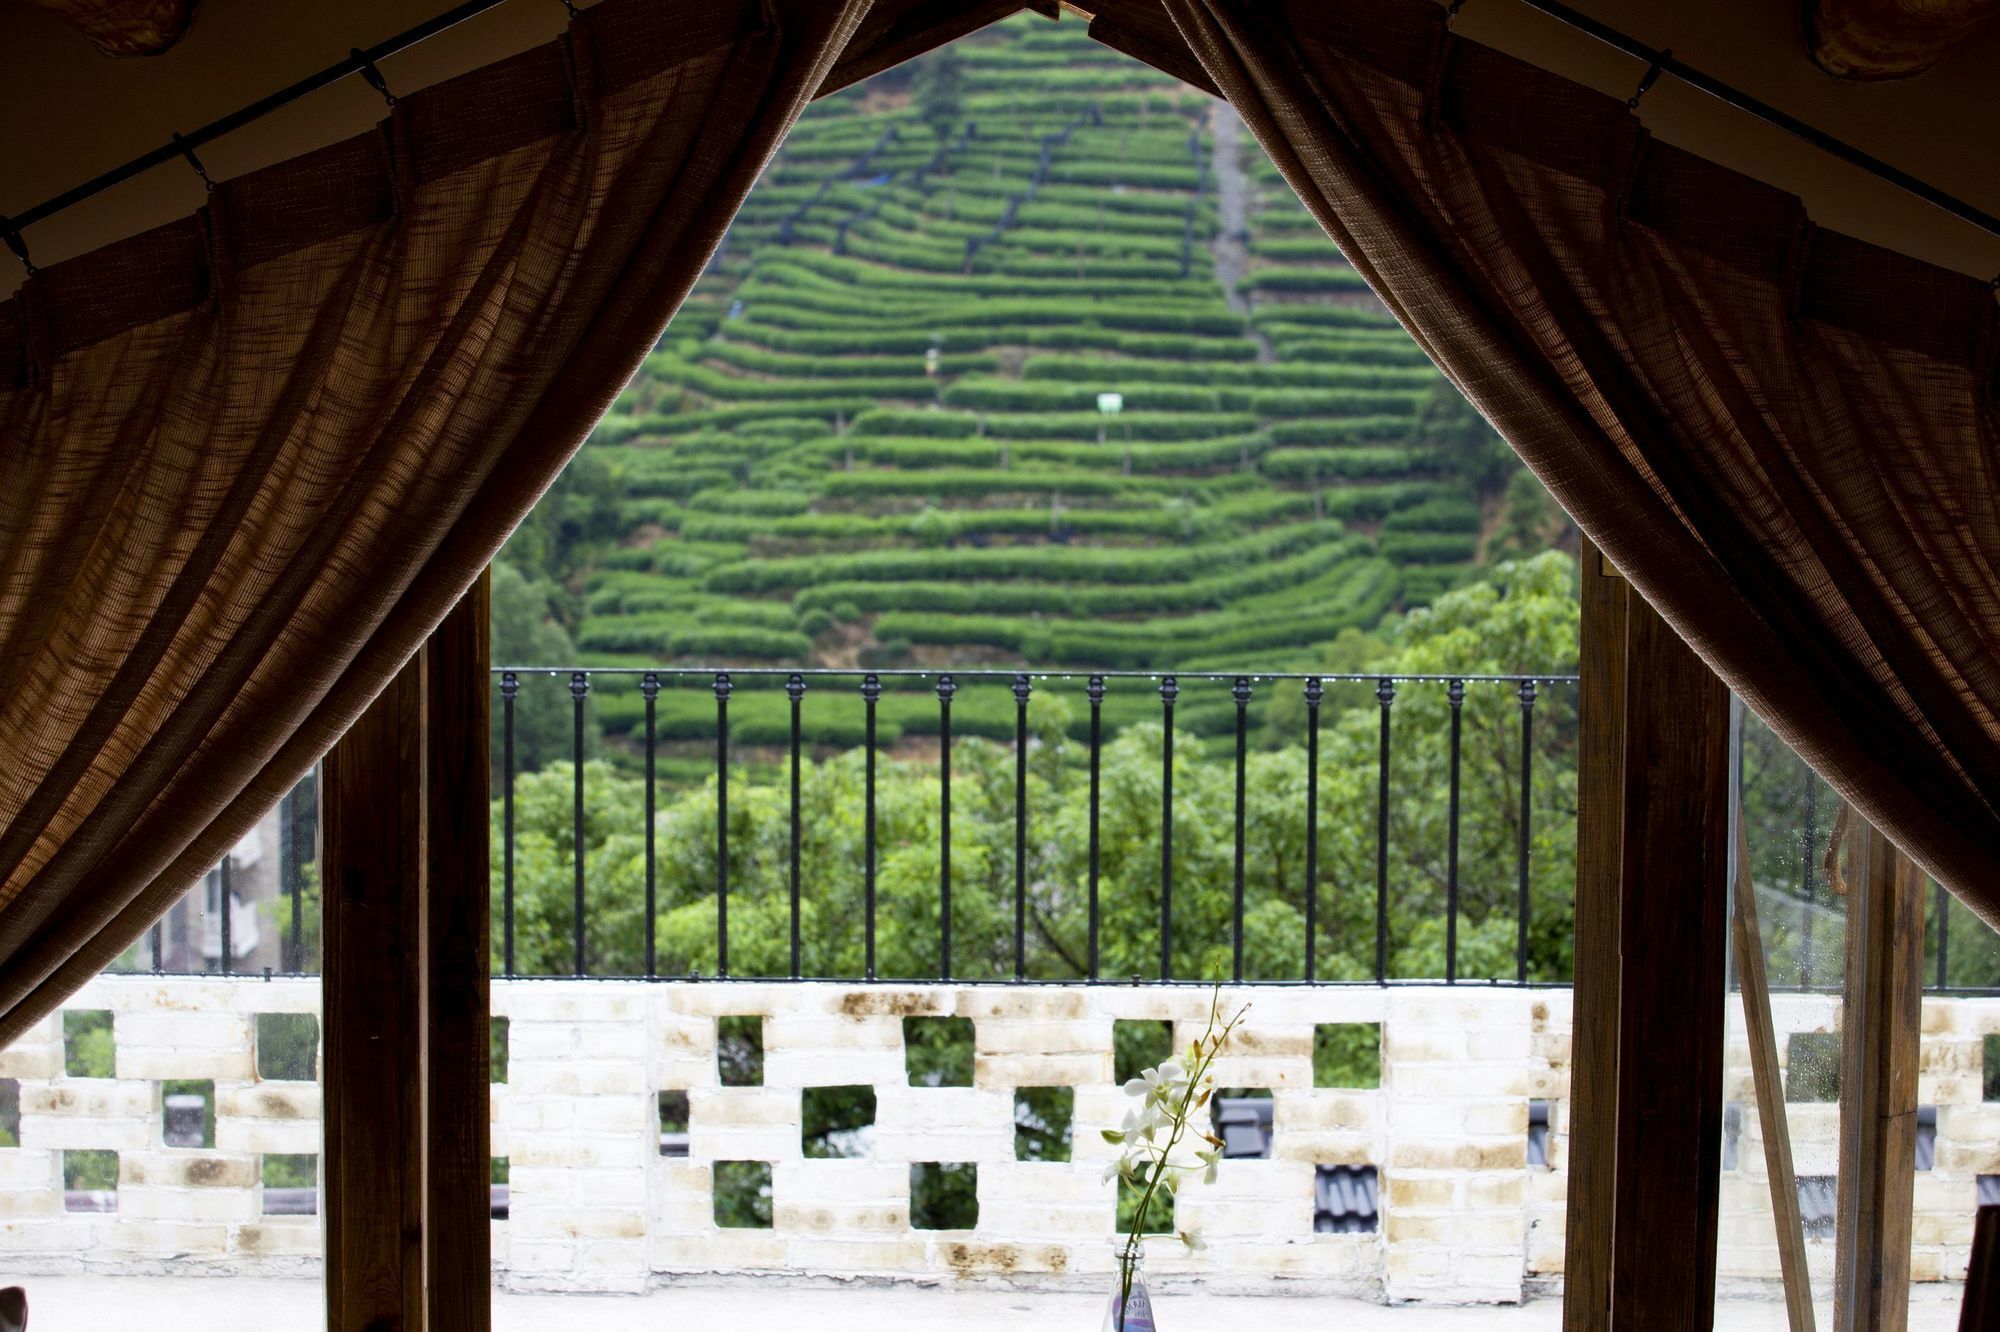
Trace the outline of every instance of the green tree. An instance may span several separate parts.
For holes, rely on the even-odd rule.
[[[494,666],[568,666],[577,662],[577,650],[556,616],[559,589],[549,580],[531,580],[503,557],[492,564],[491,651]],[[515,709],[513,731],[517,772],[534,771],[573,754],[573,711],[559,683],[542,676],[523,675]],[[498,690],[492,691],[492,760],[495,786],[502,784],[504,706]],[[600,734],[594,710],[585,710],[586,755],[596,752]]]
[[[1436,455],[1445,466],[1469,483],[1478,499],[1497,495],[1521,464],[1509,445],[1448,379],[1439,378],[1420,412],[1414,438],[1418,448]]]
[[[941,142],[949,138],[963,120],[963,96],[964,74],[963,57],[952,47],[946,46],[929,54],[920,62],[915,81],[914,99],[919,115]]]

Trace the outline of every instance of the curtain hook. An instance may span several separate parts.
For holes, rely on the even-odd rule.
[[[580,12],[573,0],[562,0],[563,5],[567,13],[569,19],[574,22],[579,16]]]
[[[1627,101],[1628,109],[1636,111],[1645,95],[1654,85],[1661,75],[1667,62],[1671,61],[1673,56],[1671,47],[1659,51],[1654,55],[1633,95]]]
[[[393,108],[397,103],[397,98],[390,90],[384,77],[371,59],[358,47],[350,50],[350,58],[358,65],[358,71],[366,82],[385,99],[386,104]]]
[[[191,146],[180,133],[174,132],[171,136],[171,141],[201,180],[207,193],[216,190],[216,183],[211,179]]]
[[[1467,0],[1451,0],[1446,12],[1446,23],[1448,31],[1453,28],[1457,17]]]
[[[28,248],[19,230],[10,219],[0,216],[0,241],[4,241],[5,246],[22,264],[28,277],[34,277],[39,271],[31,259]]]

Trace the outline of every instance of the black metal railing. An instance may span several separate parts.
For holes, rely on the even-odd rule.
[[[715,979],[730,979],[730,872],[731,699],[739,690],[783,693],[783,734],[747,748],[784,769],[786,961],[781,973],[743,979],[878,980],[878,714],[887,689],[919,687],[935,698],[938,910],[935,977],[963,981],[954,958],[953,754],[962,737],[953,710],[982,692],[1011,702],[1009,725],[982,732],[1012,751],[1011,958],[997,981],[1140,981],[1139,975],[1108,975],[1102,961],[1102,760],[1113,731],[1106,708],[1142,697],[1160,726],[1157,894],[1158,969],[1151,982],[1207,983],[1175,972],[1176,800],[1176,714],[1204,701],[1226,698],[1227,723],[1209,727],[1212,757],[1234,764],[1227,974],[1242,983],[1387,984],[1420,978],[1392,974],[1390,946],[1397,707],[1419,691],[1441,691],[1445,748],[1441,974],[1421,978],[1461,984],[1466,704],[1471,690],[1508,694],[1519,715],[1514,760],[1513,975],[1476,977],[1481,984],[1565,983],[1566,977],[1531,973],[1531,939],[1538,704],[1560,697],[1573,723],[1576,677],[1569,675],[1353,675],[860,669],[495,667],[497,795],[496,973],[508,977],[589,975],[585,935],[593,903],[584,849],[593,699],[635,691],[642,705],[625,741],[645,780],[631,823],[643,831],[643,952],[639,975],[655,979],[700,979],[700,971],[660,969],[660,762],[671,749],[685,769],[691,742],[684,712],[674,736],[662,734],[661,701],[698,695],[712,710],[715,876]],[[230,905],[236,892],[227,857],[114,969],[252,977],[316,974],[316,795],[308,777],[278,807],[276,896],[258,904],[274,937],[263,961],[238,960]],[[1085,959],[1075,976],[1030,977],[1028,965],[1031,703],[1044,690],[1077,690],[1089,712],[1078,732],[1087,773]],[[1253,708],[1284,691],[1303,703],[1304,793],[1297,813],[1304,841],[1302,967],[1281,980],[1246,974],[1247,769]],[[862,706],[861,964],[856,974],[807,976],[804,969],[805,831],[802,778],[814,746],[807,721],[813,702],[844,697]],[[1359,976],[1327,977],[1322,968],[1322,722],[1341,686],[1375,706],[1373,808],[1344,811],[1372,823],[1373,950]],[[546,678],[568,701],[565,735],[542,755],[569,761],[568,969],[522,968],[517,955],[518,779],[525,774],[520,742],[522,685]],[[1813,781],[1807,781],[1796,849],[1800,892],[1779,889],[1766,905],[1774,930],[1793,937],[1788,959],[1774,962],[1773,990],[1837,993],[1839,976],[1814,960],[1815,935],[1841,908],[1825,901],[1815,873],[1826,835]],[[2000,985],[1951,981],[1951,933],[1968,920],[1939,886],[1932,902],[1926,990],[1943,994],[2000,994]]]
[[[1459,982],[1463,713],[1469,689],[1503,692],[1518,712],[1514,950],[1512,977],[1482,978],[1482,983],[1529,984],[1536,708],[1549,690],[1562,691],[1573,715],[1575,675],[1381,675],[1185,672],[833,669],[496,667],[500,808],[499,971],[506,976],[554,973],[518,968],[516,948],[518,732],[523,682],[534,677],[565,683],[572,703],[568,741],[573,783],[568,841],[574,896],[569,920],[571,976],[584,976],[590,903],[585,871],[587,702],[612,684],[644,700],[628,738],[645,773],[644,807],[632,813],[644,832],[644,977],[687,980],[701,973],[661,975],[657,924],[660,890],[656,792],[662,744],[658,707],[662,696],[713,696],[715,979],[735,979],[730,966],[731,698],[739,689],[782,690],[788,703],[789,732],[775,749],[787,769],[789,966],[783,979],[878,980],[878,714],[888,685],[935,694],[938,918],[935,978],[956,980],[952,933],[953,711],[969,690],[995,690],[1012,699],[1012,836],[1011,967],[1000,981],[1027,982],[1031,804],[1029,790],[1030,706],[1040,689],[1079,684],[1088,709],[1084,761],[1087,768],[1086,961],[1079,975],[1036,980],[1102,981],[1101,833],[1107,701],[1143,692],[1155,700],[1161,730],[1158,895],[1159,983],[1202,982],[1175,970],[1175,749],[1176,715],[1200,690],[1223,691],[1231,711],[1233,782],[1229,978],[1237,982],[1272,983],[1246,974],[1246,790],[1252,704],[1278,690],[1295,690],[1305,709],[1306,791],[1298,813],[1305,839],[1303,969],[1280,983],[1341,984],[1319,974],[1322,718],[1333,686],[1362,686],[1378,712],[1374,810],[1373,967],[1360,984],[1396,982],[1390,963],[1393,747],[1392,717],[1399,699],[1414,689],[1440,691],[1449,708],[1443,980]],[[862,702],[861,974],[841,977],[807,976],[801,965],[802,842],[801,774],[808,748],[806,714],[811,702],[831,694]],[[676,747],[689,749],[683,726]]]

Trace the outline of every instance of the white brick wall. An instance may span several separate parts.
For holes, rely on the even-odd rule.
[[[1111,1269],[1114,1188],[1100,1177],[1114,1151],[1097,1134],[1122,1118],[1126,1099],[1111,1085],[1115,1019],[1169,1020],[1182,1046],[1201,1031],[1209,996],[1194,988],[874,986],[518,981],[494,985],[494,1013],[509,1019],[510,1082],[493,1087],[494,1153],[509,1158],[511,1219],[494,1225],[496,1267],[514,1288],[633,1291],[676,1275],[754,1272],[939,1280],[989,1278],[1095,1284]],[[1561,1276],[1571,1009],[1568,991],[1403,987],[1226,991],[1224,1004],[1250,1003],[1249,1020],[1215,1067],[1219,1084],[1274,1092],[1274,1159],[1224,1162],[1216,1184],[1183,1192],[1176,1221],[1203,1229],[1212,1247],[1195,1258],[1162,1241],[1148,1262],[1155,1280],[1254,1291],[1274,1280],[1398,1301],[1516,1301],[1526,1282]],[[253,1036],[257,1012],[317,1012],[317,982],[105,976],[67,1005],[114,1012],[115,1078],[66,1077],[59,1014],[0,1055],[0,1077],[20,1081],[21,1146],[0,1151],[0,1265],[18,1271],[189,1271],[305,1276],[318,1268],[317,1219],[262,1216],[261,1155],[319,1151],[318,1084],[257,1078]],[[1927,1000],[1921,1099],[1940,1108],[1935,1170],[1918,1174],[1914,1271],[1919,1280],[1956,1279],[1967,1261],[1976,1176],[2000,1172],[2000,1105],[1981,1104],[1982,1037],[2000,1030],[2000,1000]],[[1769,1282],[1778,1266],[1741,1014],[1732,1004],[1726,1096],[1744,1104],[1736,1168],[1722,1180],[1722,1275],[1726,1283]],[[805,1160],[800,1141],[804,1088],[872,1084],[878,1111],[868,1160]],[[910,1087],[904,1074],[903,1016],[971,1018],[976,1053],[972,1087]],[[1366,1163],[1380,1169],[1383,1225],[1377,1234],[1323,1235],[1312,1232],[1314,1167]],[[911,1230],[909,1165],[929,1161],[977,1163],[979,1220],[972,1232]],[[1383,1058],[1379,1089],[1314,1088],[1313,1029],[1319,1023],[1380,1023]],[[1030,1085],[1074,1088],[1072,1162],[1014,1160],[1013,1090]],[[712,1181],[718,1160],[772,1164],[773,1229],[716,1228]],[[167,1148],[162,1137],[161,1080],[213,1079],[216,1092],[215,1149]],[[64,1212],[60,1155],[81,1148],[121,1153],[115,1215]],[[764,1086],[718,1085],[716,1018],[763,1017]],[[1790,1105],[1799,1173],[1834,1174],[1836,1106]],[[1837,1029],[1838,1000],[1783,994],[1774,1001],[1780,1034]],[[657,1154],[657,1094],[688,1094],[689,1156]],[[1553,1102],[1549,1167],[1526,1164],[1529,1099]],[[1830,1280],[1831,1240],[1810,1241],[1815,1275]]]

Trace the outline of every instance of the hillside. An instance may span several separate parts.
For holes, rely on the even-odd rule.
[[[603,489],[602,535],[526,571],[566,585],[577,654],[592,662],[1244,670],[1312,669],[1336,636],[1432,598],[1498,545],[1511,457],[1384,312],[1226,108],[1087,39],[1081,24],[1023,16],[813,106],[751,196],[710,271],[572,469]],[[1537,495],[1513,496],[1516,546],[1539,546]],[[666,703],[669,733],[707,723],[698,699]],[[603,699],[608,729],[630,724],[632,699]]]

